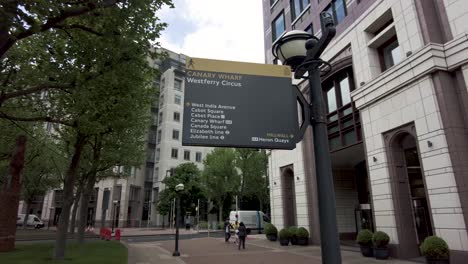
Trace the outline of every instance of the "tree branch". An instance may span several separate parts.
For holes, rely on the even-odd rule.
[[[40,84],[16,91],[8,93],[4,93],[3,90],[0,96],[0,108],[2,105],[6,100],[35,93],[44,90],[53,89],[57,89],[62,90],[68,88],[72,88],[73,86],[72,84],[68,84],[48,83],[44,83]]]
[[[63,29],[61,30],[72,29],[78,29],[94,34],[98,36],[104,36],[104,34],[94,30],[94,29],[87,27],[83,25],[76,24],[73,24],[69,25],[56,25],[52,28]]]
[[[93,1],[88,1],[84,2],[82,6],[69,8],[60,11],[60,14],[57,16],[49,18],[45,23],[37,27],[33,26],[26,30],[19,32],[15,34],[9,34],[7,39],[3,40],[0,40],[0,58],[2,58],[7,51],[19,40],[26,38],[33,35],[37,33],[46,31],[52,28],[58,24],[66,20],[67,18],[79,16],[90,12],[99,8],[108,8],[113,6],[122,0],[104,0],[100,3],[96,3]]]
[[[31,122],[47,122],[60,124],[72,127],[76,127],[76,124],[67,122],[62,120],[56,119],[49,117],[40,116],[36,117],[18,117],[12,116],[0,111],[0,118],[6,119],[14,121]]]

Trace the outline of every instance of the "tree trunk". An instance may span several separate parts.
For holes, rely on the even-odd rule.
[[[88,213],[88,205],[90,198],[95,182],[96,177],[97,176],[93,175],[89,177],[88,178],[85,188],[83,190],[81,202],[80,206],[80,210],[78,228],[78,236],[77,241],[81,244],[85,243],[84,242],[84,238],[87,221]]]
[[[224,222],[223,219],[223,202],[218,203],[220,204],[219,207],[219,223],[223,223]]]
[[[25,217],[23,223],[23,229],[26,229],[27,228],[27,224],[29,216],[30,204],[32,203],[29,201],[25,201],[26,205],[26,210]]]
[[[88,205],[97,177],[97,170],[100,160],[102,144],[102,135],[100,135],[95,138],[95,144],[93,147],[93,161],[90,173],[89,173],[86,181],[84,184],[80,210],[80,219],[78,229],[78,240],[79,244],[84,244],[84,237],[88,214]]]
[[[74,203],[73,202],[72,216],[70,226],[70,233],[73,234],[75,233],[76,219],[78,209],[82,191],[80,186],[79,188],[78,186],[77,192],[75,196]]]
[[[56,239],[55,243],[54,250],[53,258],[59,260],[63,260],[65,256],[65,253],[67,234],[70,217],[70,211],[74,196],[73,191],[76,179],[76,175],[78,170],[79,164],[84,146],[86,142],[86,138],[82,133],[77,133],[76,140],[74,146],[74,152],[68,169],[65,178],[64,182],[63,195],[63,205],[61,215],[58,223]]]
[[[15,250],[16,223],[18,210],[21,182],[20,184],[21,175],[24,165],[24,159],[26,147],[26,138],[24,135],[20,135],[16,141],[16,145],[11,158],[9,166],[9,174],[7,175],[5,180],[0,187],[0,206],[1,210],[0,217],[0,251],[2,252]]]

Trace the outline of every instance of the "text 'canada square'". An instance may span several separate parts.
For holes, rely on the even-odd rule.
[[[249,63],[192,58],[187,58],[186,67],[182,145],[194,146],[244,147],[274,149],[294,149],[297,143],[302,139],[303,131],[299,126],[297,104],[298,100],[304,100],[297,88],[291,86],[291,69],[286,66]]]

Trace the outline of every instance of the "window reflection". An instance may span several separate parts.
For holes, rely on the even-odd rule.
[[[348,77],[347,77],[340,82],[341,96],[342,105],[345,105],[350,103],[351,102],[350,89]]]
[[[327,93],[328,111],[331,112],[335,111],[337,110],[336,97],[335,91],[335,87],[332,87]]]

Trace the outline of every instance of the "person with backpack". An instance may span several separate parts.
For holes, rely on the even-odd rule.
[[[242,249],[241,248],[241,244],[242,244],[242,248],[245,249],[245,242],[247,234],[247,231],[245,226],[243,222],[240,222],[238,230],[239,243],[238,244],[238,250]]]
[[[231,227],[231,226],[229,222],[229,218],[227,218],[224,224],[225,240],[225,242],[229,243],[229,241],[231,234],[230,235],[231,229],[230,231]]]

